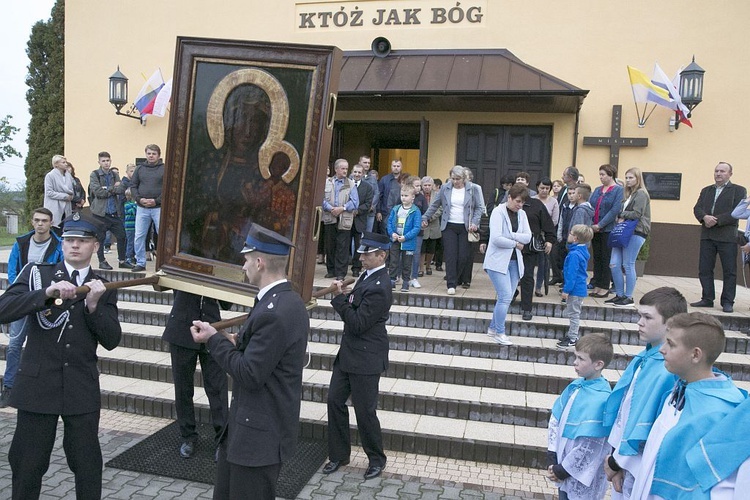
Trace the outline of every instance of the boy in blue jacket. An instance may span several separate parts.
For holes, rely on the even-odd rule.
[[[587,266],[590,255],[587,246],[593,237],[593,231],[589,225],[577,224],[570,228],[568,236],[568,254],[565,259],[563,268],[564,280],[562,297],[566,304],[565,315],[570,321],[569,331],[566,337],[556,344],[559,349],[567,349],[575,346],[578,339],[582,302],[588,294],[587,285]]]
[[[413,258],[416,248],[417,237],[421,229],[421,214],[419,210],[414,204],[415,190],[412,185],[403,185],[400,196],[402,203],[393,207],[390,213],[387,224],[387,231],[393,243],[390,249],[390,258],[389,271],[392,288],[395,288],[396,279],[400,271],[402,278],[402,292],[408,292]]]

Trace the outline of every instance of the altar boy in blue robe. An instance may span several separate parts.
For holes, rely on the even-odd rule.
[[[697,312],[687,314],[678,314],[668,321],[666,340],[660,350],[664,358],[665,367],[679,378],[674,389],[667,396],[648,437],[632,492],[632,498],[681,500],[688,499],[709,499],[711,494],[702,492],[698,479],[688,464],[686,455],[702,437],[745,399],[746,393],[738,389],[727,376],[712,367],[725,346],[725,337],[722,325],[715,317]]]
[[[580,377],[569,384],[554,404],[548,427],[548,460],[547,477],[558,485],[560,500],[598,500],[603,497],[607,486],[607,481],[603,466],[603,462],[610,449],[607,443],[609,428],[602,423],[604,407],[611,392],[610,384],[602,375],[602,371],[613,358],[613,348],[611,342],[602,333],[587,334],[576,343],[574,369]]]
[[[636,474],[639,468],[644,446],[653,424],[661,408],[664,394],[673,388],[676,378],[664,366],[664,358],[659,351],[666,338],[668,320],[677,314],[687,312],[687,301],[679,291],[671,287],[662,287],[647,292],[640,300],[637,309],[639,314],[638,329],[640,341],[646,343],[646,348],[631,361],[613,390],[605,408],[604,423],[612,428],[608,440],[613,449],[605,464],[605,471],[612,484],[612,500],[629,499]]]
[[[737,500],[746,499],[750,493],[750,432],[750,399],[746,399],[716,424],[688,452],[686,458],[691,471],[698,481],[702,495],[710,494],[711,500]]]

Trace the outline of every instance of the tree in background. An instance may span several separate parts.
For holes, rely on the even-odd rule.
[[[21,155],[12,145],[7,144],[19,130],[18,128],[10,124],[12,116],[7,114],[4,118],[0,119],[0,162],[5,162],[7,158],[16,157],[21,157]]]
[[[44,188],[44,177],[51,168],[51,157],[56,154],[64,154],[64,0],[57,0],[51,12],[51,18],[47,21],[39,21],[33,26],[27,47],[27,54],[30,60],[26,82],[29,87],[26,95],[31,117],[27,142],[29,146],[28,153],[25,163],[26,185],[26,201],[25,208],[27,213],[43,204]]]

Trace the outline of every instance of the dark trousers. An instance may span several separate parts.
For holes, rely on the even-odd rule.
[[[368,457],[370,466],[385,466],[386,458],[383,449],[380,423],[376,413],[377,407],[380,374],[374,375],[362,375],[345,372],[341,369],[337,359],[334,364],[327,401],[328,415],[328,452],[330,461],[342,461],[349,460],[351,450],[348,409],[346,402],[350,395],[354,407],[360,439],[363,448]]]
[[[350,259],[350,246],[351,230],[342,230],[338,229],[337,224],[324,224],[326,264],[328,273],[333,275],[337,278],[344,278],[347,274],[347,269]]]
[[[445,270],[447,278],[447,288],[456,288],[459,277],[464,277],[465,268],[470,254],[470,244],[468,240],[468,232],[463,223],[448,223],[445,230],[442,233],[442,240],[444,252],[444,258]]]
[[[353,228],[352,227],[351,234],[351,240],[353,245],[352,266],[352,271],[361,271],[362,265],[360,259],[360,255],[357,251],[358,247],[359,249],[362,233]]]
[[[440,238],[436,240],[435,239],[436,243],[433,260],[436,267],[442,266],[443,262],[443,252],[444,254],[443,247],[442,238]]]
[[[539,261],[539,257],[540,253],[523,253],[524,273],[520,280],[521,298],[521,311],[532,311],[533,293],[535,288],[534,281],[534,270]]]
[[[183,440],[194,440],[198,437],[193,399],[194,395],[194,376],[196,369],[196,362],[200,361],[205,391],[209,402],[211,419],[217,438],[227,422],[228,408],[228,387],[227,376],[218,364],[210,355],[203,344],[200,350],[191,349],[170,343],[170,350],[175,393],[175,405],[180,433]]]
[[[227,461],[226,440],[220,446],[216,478],[213,496],[213,500],[245,500],[249,499],[266,500],[274,500],[276,496],[276,485],[281,467],[281,463],[258,467],[250,467],[234,464]]]
[[[550,265],[552,273],[552,279],[561,282],[563,281],[563,270],[564,262],[567,252],[566,241],[555,243],[550,254]]]
[[[12,471],[12,498],[20,500],[39,499],[42,479],[48,468],[57,430],[58,414],[43,414],[18,410],[16,428],[10,448],[8,458]],[[62,416],[64,427],[63,447],[68,464],[75,477],[76,499],[81,500],[97,500],[101,499],[102,483],[102,456],[98,437],[99,411],[82,414]]]
[[[721,304],[733,305],[736,293],[736,283],[737,261],[738,246],[736,242],[720,242],[707,239],[701,239],[700,243],[699,266],[699,277],[702,287],[702,299],[713,301],[715,297],[714,276],[714,270],[717,253],[720,259],[723,273],[723,285],[721,297]]]
[[[411,271],[414,254],[414,251],[405,251],[401,250],[401,243],[397,242],[392,242],[390,249],[389,274],[391,280],[394,281],[398,278],[400,272],[403,282],[403,288],[408,288],[411,277]]]
[[[466,260],[462,273],[459,275],[457,280],[459,284],[471,284],[473,272],[474,257],[478,249],[479,243],[469,243],[468,247],[469,251]],[[468,235],[467,238],[468,241]]]
[[[99,223],[102,231],[98,236],[99,247],[97,254],[100,262],[105,261],[104,252],[104,242],[107,231],[111,231],[117,240],[118,261],[122,262],[126,260],[127,238],[122,219],[115,215],[107,215],[103,216],[93,215]]]
[[[592,242],[593,264],[593,274],[592,283],[594,287],[609,290],[611,285],[611,272],[609,267],[611,255],[611,249],[607,244],[609,233],[598,232],[594,234]]]

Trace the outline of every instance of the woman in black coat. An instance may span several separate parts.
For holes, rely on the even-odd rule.
[[[547,209],[543,202],[536,198],[527,198],[522,208],[527,216],[532,235],[532,241],[523,248],[522,252],[524,260],[524,274],[520,280],[522,319],[527,321],[532,319],[532,301],[534,290],[534,270],[539,261],[538,257],[540,252],[533,250],[534,239],[544,239],[543,252],[549,255],[556,237],[555,227]]]

